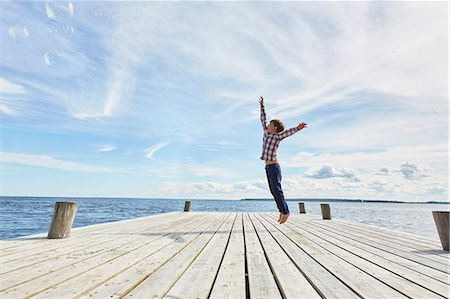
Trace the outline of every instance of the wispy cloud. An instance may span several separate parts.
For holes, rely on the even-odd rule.
[[[181,176],[182,177],[186,175],[192,177],[204,178],[206,177],[220,179],[228,178],[228,179],[237,177],[240,173],[232,170],[226,167],[212,166],[196,164],[193,164],[190,162],[186,163],[175,164],[171,163],[165,163],[163,169],[153,167],[149,169],[138,169],[146,173],[150,173],[156,176],[166,178],[177,177]]]
[[[2,103],[0,103],[0,113],[3,114],[12,116],[16,116],[18,114],[15,111],[6,105]]]
[[[7,152],[0,152],[0,159],[2,163],[10,163],[31,166],[43,167],[47,168],[64,170],[68,171],[91,172],[111,172],[111,169],[106,167],[102,167],[77,163],[56,159],[50,156],[30,154],[15,153]]]
[[[23,86],[16,84],[13,83],[3,78],[0,78],[0,90],[2,94],[25,94],[26,92],[25,88]]]
[[[11,116],[18,116],[19,114],[16,109],[11,107],[18,107],[17,103],[21,101],[17,98],[27,93],[26,92],[26,89],[21,85],[13,83],[3,78],[0,78],[0,114]]]
[[[13,161],[26,161],[31,165],[101,172],[102,166],[87,165],[73,152],[75,143],[88,150],[82,154],[98,160],[98,152],[109,153],[102,161],[123,167],[118,172],[133,173],[137,178],[150,175],[187,191],[193,180],[205,180],[209,182],[191,189],[231,196],[239,198],[239,192],[261,194],[266,186],[259,186],[253,178],[265,175],[257,169],[261,138],[257,98],[265,96],[268,116],[282,118],[288,127],[304,120],[309,128],[283,142],[278,156],[289,174],[284,181],[286,189],[296,195],[298,190],[311,196],[328,194],[406,197],[412,194],[439,194],[447,180],[448,135],[448,69],[448,19],[446,2],[382,1],[325,2],[297,1],[267,2],[164,2],[146,1],[124,2],[73,2],[74,14],[63,21],[50,20],[41,2],[9,1],[0,6],[0,21],[3,28],[26,28],[27,34],[20,42],[7,34],[0,35],[3,52],[0,77],[1,93],[0,113],[5,125],[5,152],[25,152],[41,141],[40,155],[4,156]],[[43,58],[56,51],[62,55],[61,63],[49,66]],[[51,155],[54,143],[60,145],[63,157],[74,157],[72,161],[59,160]],[[151,161],[151,170],[142,165],[142,156],[132,154],[138,152]],[[151,136],[152,145],[142,147],[146,136]],[[240,189],[232,180],[250,182]],[[165,140],[177,141],[175,147],[170,146]],[[132,194],[136,188],[123,185]]]
[[[155,145],[151,147],[146,149],[146,152],[145,157],[149,159],[153,159],[153,157],[157,151],[158,151],[165,147],[171,143],[171,141],[167,142],[164,142],[156,144]]]
[[[117,146],[116,146],[112,144],[107,144],[103,145],[100,145],[96,147],[96,151],[99,152],[111,152],[117,149]]]
[[[321,153],[301,152],[286,161],[286,167],[314,167],[318,165],[329,164],[339,168],[344,167],[348,167],[357,169],[364,168],[373,168],[379,170],[381,166],[398,169],[398,165],[414,160],[414,164],[426,164],[442,171],[446,172],[442,161],[445,161],[448,153],[448,148],[447,144],[434,144],[432,145],[402,146],[385,149],[369,151],[361,151],[357,150],[349,153],[327,152]]]

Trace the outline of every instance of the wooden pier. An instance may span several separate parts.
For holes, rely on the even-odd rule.
[[[324,220],[320,217],[306,214],[292,215],[284,225],[277,224],[277,213],[174,212],[141,218],[74,229],[70,238],[50,240],[45,233],[18,239],[1,241],[0,298],[189,298],[346,298],[450,298],[449,252],[441,250],[440,240],[433,240],[409,234],[341,220]]]

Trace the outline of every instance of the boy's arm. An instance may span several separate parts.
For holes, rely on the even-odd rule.
[[[292,135],[301,130],[307,127],[307,124],[303,122],[301,123],[295,127],[288,129],[287,129],[280,133],[278,135],[280,139],[281,140]]]
[[[265,131],[267,126],[266,125],[266,116],[264,108],[264,101],[263,97],[260,97],[260,101],[259,99],[261,113],[260,117],[263,129]]]

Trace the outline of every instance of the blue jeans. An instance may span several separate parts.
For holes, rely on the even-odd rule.
[[[289,209],[285,199],[281,185],[281,180],[282,178],[281,173],[281,169],[279,164],[274,164],[270,165],[266,165],[266,173],[270,189],[271,192],[276,202],[279,211],[283,214],[289,214]]]

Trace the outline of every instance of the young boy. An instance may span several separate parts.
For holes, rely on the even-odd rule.
[[[279,119],[274,119],[270,121],[269,125],[266,124],[266,116],[264,108],[264,101],[263,97],[260,97],[261,121],[264,132],[262,154],[260,159],[265,161],[266,167],[266,173],[270,190],[276,202],[280,215],[278,221],[281,224],[287,220],[289,216],[289,210],[282,190],[281,183],[282,176],[281,175],[281,170],[277,160],[277,150],[280,143],[283,139],[307,127],[306,123],[300,123],[295,127],[285,130],[284,124]]]

